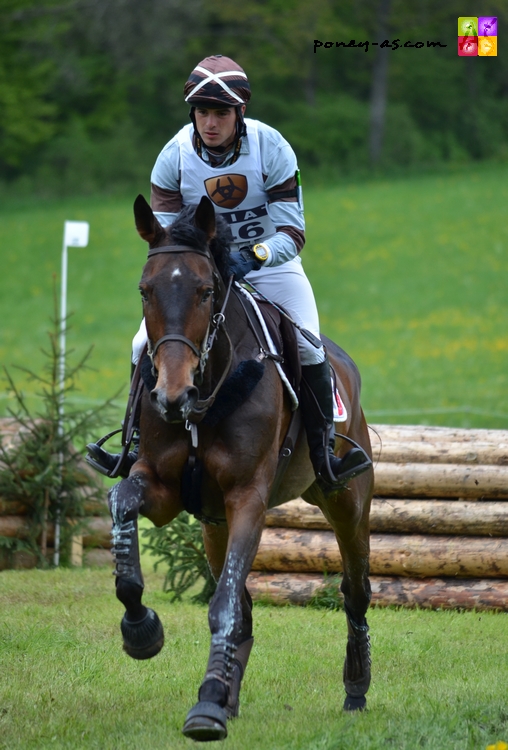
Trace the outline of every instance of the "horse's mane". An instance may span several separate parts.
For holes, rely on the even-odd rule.
[[[177,245],[186,245],[201,250],[206,250],[207,244],[205,233],[194,224],[194,217],[197,206],[191,205],[182,209],[179,215],[169,230],[172,241]],[[230,250],[230,244],[233,238],[229,225],[222,216],[216,214],[216,233],[208,245],[213,256],[219,272],[224,280],[227,280]]]

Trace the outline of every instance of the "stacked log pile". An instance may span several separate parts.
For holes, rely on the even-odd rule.
[[[374,604],[449,608],[508,609],[508,430],[470,430],[433,427],[373,425],[371,435],[375,465],[375,489],[371,515],[371,581]],[[298,499],[268,512],[267,523],[248,584],[252,594],[279,602],[304,603],[326,584],[326,574],[340,573],[342,569],[339,551],[333,532],[319,509]]]
[[[83,489],[85,517],[78,524],[76,536],[72,538],[71,560],[74,565],[100,565],[111,564],[110,539],[111,521],[107,508],[106,497],[101,501],[93,500],[87,484],[91,469],[83,460]],[[31,509],[27,504],[0,496],[0,538],[27,540],[31,532],[29,514]],[[6,546],[0,547],[0,570],[11,568],[32,568],[38,563],[35,554],[21,550],[11,553]],[[0,420],[0,436],[3,446],[7,449],[15,444],[19,431],[19,425],[14,419],[4,418]],[[38,546],[44,548],[48,561],[53,559],[54,525],[50,522],[44,532],[44,542],[38,539]]]

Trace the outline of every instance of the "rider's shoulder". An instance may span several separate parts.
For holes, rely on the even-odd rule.
[[[256,129],[259,137],[260,144],[266,143],[272,146],[288,146],[290,145],[280,132],[273,127],[259,120],[253,120],[249,118],[245,118],[247,126]]]

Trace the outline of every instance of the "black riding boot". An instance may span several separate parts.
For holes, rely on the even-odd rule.
[[[91,443],[86,446],[89,454],[85,457],[87,462],[94,468],[107,476],[112,477],[115,469],[122,454],[111,453],[105,450],[97,443]],[[139,440],[139,430],[137,429],[132,438],[132,444],[133,448],[127,455],[126,459],[117,475],[125,478],[129,476],[130,470],[134,464],[138,460]]]
[[[113,477],[120,476],[124,478],[129,476],[130,470],[138,458],[139,443],[140,439],[139,434],[139,414],[137,414],[134,424],[134,431],[132,439],[132,449],[128,454],[119,471],[114,473],[120,458],[122,454],[110,453],[101,447],[102,441],[95,443],[91,443],[87,445],[88,454],[84,459],[95,469],[106,476]],[[131,362],[131,382],[135,369],[135,365]]]
[[[302,414],[307,436],[311,461],[317,478],[332,486],[344,486],[349,480],[370,468],[372,463],[362,449],[354,447],[345,454],[343,458],[336,457],[334,453],[335,443],[333,413],[333,400],[329,359],[325,358],[324,362],[313,365],[302,366],[301,404]]]

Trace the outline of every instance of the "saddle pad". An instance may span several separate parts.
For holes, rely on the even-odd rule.
[[[332,376],[331,381],[332,394],[335,389],[333,401],[334,415],[334,422],[345,422],[347,419],[347,411],[345,406],[341,398],[340,394],[338,390],[334,384],[334,379]]]
[[[273,342],[267,327],[266,323],[257,303],[252,294],[249,292],[237,282],[235,282],[235,286],[244,297],[249,300],[254,310],[262,329],[270,352],[274,354],[278,354],[276,346]],[[279,362],[275,362],[276,368],[289,394],[293,411],[297,409],[299,404],[298,398],[292,386],[282,368]]]

